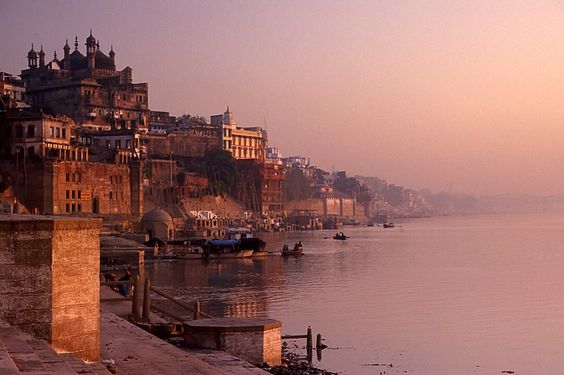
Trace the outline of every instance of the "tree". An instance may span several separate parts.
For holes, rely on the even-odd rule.
[[[311,193],[309,179],[305,176],[300,168],[294,166],[287,172],[283,187],[284,199],[288,201],[289,200],[301,200],[309,198]]]
[[[238,173],[236,163],[230,152],[224,150],[220,148],[214,148],[205,155],[202,170],[202,175],[208,179],[208,189],[211,194],[216,196],[226,194],[231,191],[237,181]]]

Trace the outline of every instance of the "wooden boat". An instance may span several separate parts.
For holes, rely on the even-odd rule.
[[[289,249],[289,247],[285,246],[284,246],[281,252],[281,255],[284,256],[298,256],[303,255],[303,247],[301,246],[295,246],[294,249]]]
[[[241,249],[240,245],[240,241],[236,240],[210,240],[203,248],[204,252],[203,257],[207,259],[215,259],[238,258],[242,258],[251,257],[253,253],[254,249]]]
[[[229,252],[217,253],[212,253],[204,254],[204,258],[207,259],[218,259],[239,258],[247,258],[252,257],[253,253],[253,250],[242,250],[240,251]]]
[[[202,259],[204,256],[204,252],[202,248],[187,248],[189,249],[175,250],[177,260],[178,259]]]
[[[334,240],[345,240],[351,237],[346,236],[344,233],[340,232],[341,233],[336,233],[333,237]]]
[[[393,228],[395,227],[394,223],[390,223],[392,222],[388,223],[383,223],[383,228],[387,229],[388,228]]]

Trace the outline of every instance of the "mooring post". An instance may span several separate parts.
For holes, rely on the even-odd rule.
[[[307,342],[306,347],[307,349],[311,349],[313,348],[313,344],[312,333],[311,327],[308,327],[307,332]]]
[[[143,320],[149,322],[150,324],[150,308],[151,304],[150,295],[150,288],[151,288],[149,279],[145,279],[144,291],[143,302],[143,307],[142,316]]]
[[[198,320],[200,317],[200,303],[199,301],[195,301],[194,304],[194,320]]]
[[[140,316],[139,312],[140,310],[139,302],[140,298],[140,293],[139,276],[135,275],[133,279],[134,281],[134,287],[132,301],[132,309],[131,318],[134,322],[135,321],[139,320]]]

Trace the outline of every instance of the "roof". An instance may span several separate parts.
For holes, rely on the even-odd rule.
[[[155,222],[168,223],[172,224],[173,222],[171,215],[167,212],[166,211],[159,208],[155,208],[144,215],[142,219],[142,222]]]

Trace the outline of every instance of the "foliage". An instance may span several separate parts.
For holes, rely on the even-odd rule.
[[[231,191],[233,187],[237,182],[238,174],[236,163],[230,152],[224,150],[220,148],[214,148],[205,155],[202,167],[202,175],[208,179],[208,187],[209,193],[216,196],[220,195],[224,195]]]
[[[284,199],[288,201],[289,200],[301,200],[309,198],[311,194],[310,183],[309,179],[305,176],[300,168],[294,166],[287,172],[285,181],[283,187]]]
[[[184,114],[176,119],[177,123],[184,124],[189,126],[194,125],[205,125],[207,124],[207,120],[204,116],[196,115]]]

